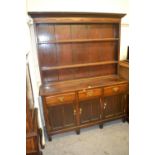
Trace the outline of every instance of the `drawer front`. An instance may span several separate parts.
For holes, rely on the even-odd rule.
[[[102,89],[98,88],[100,89],[96,89],[84,90],[78,92],[79,99],[82,100],[88,99],[94,97],[101,96],[102,92]]]
[[[75,93],[66,93],[68,94],[63,94],[51,96],[45,97],[45,98],[47,105],[56,105],[66,103],[70,103],[74,101],[75,99]]]
[[[124,84],[120,85],[110,86],[104,88],[104,96],[110,96],[119,94],[128,92],[128,84]]]

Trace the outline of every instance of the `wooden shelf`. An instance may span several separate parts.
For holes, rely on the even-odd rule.
[[[118,38],[106,38],[102,39],[82,39],[68,40],[63,40],[48,42],[38,42],[38,44],[51,44],[64,43],[74,43],[87,42],[96,42],[109,41],[117,41],[120,39]]]
[[[119,62],[117,61],[106,61],[104,62],[89,63],[82,64],[68,65],[61,66],[47,67],[42,67],[41,69],[42,71],[55,70],[65,69],[72,68],[82,67],[95,66],[102,65],[111,64],[115,64]]]

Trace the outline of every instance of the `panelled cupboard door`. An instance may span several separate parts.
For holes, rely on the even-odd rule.
[[[121,95],[109,96],[104,98],[103,109],[103,114],[105,119],[111,118],[117,116],[124,114],[126,111],[127,95],[125,94],[119,94]]]
[[[100,109],[101,109],[100,106],[100,98],[96,98],[96,99],[87,100],[81,101],[79,101],[80,109],[80,122],[81,124],[88,123],[90,122],[99,120],[101,116]]]
[[[75,126],[75,117],[74,112],[75,110],[74,103],[66,103],[68,104],[64,104],[53,106],[48,107],[48,117],[51,129],[54,130],[65,129],[63,128],[71,127]]]

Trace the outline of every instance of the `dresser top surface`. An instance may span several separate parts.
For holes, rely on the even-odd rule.
[[[113,76],[105,76],[99,77],[89,78],[74,80],[65,81],[52,83],[51,84],[43,85],[40,86],[40,95],[42,96],[53,95],[68,92],[77,91],[86,89],[90,89],[102,87],[111,85],[115,85],[119,84],[128,83],[128,81],[122,78],[121,78],[116,75],[111,75]]]

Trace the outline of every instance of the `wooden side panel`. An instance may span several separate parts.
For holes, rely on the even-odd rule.
[[[119,73],[120,77],[125,78],[123,79],[129,80],[129,69],[130,68],[126,67],[119,65],[119,68],[120,72]]]
[[[37,149],[37,148],[35,140],[36,137],[30,137],[32,138],[27,138],[26,141],[26,150],[29,152],[38,150]]]

